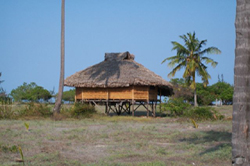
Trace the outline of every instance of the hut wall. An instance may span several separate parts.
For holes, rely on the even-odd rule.
[[[76,92],[75,99],[77,100],[78,99],[82,99],[82,88],[76,88]]]
[[[156,101],[157,100],[158,88],[156,87],[150,87],[149,90],[149,100],[155,100]]]
[[[150,88],[145,86],[136,86],[134,87],[114,88],[76,88],[76,100],[108,100],[106,99],[113,100],[124,100],[122,99],[128,100],[132,100],[132,99],[140,101],[155,100],[157,100],[157,88],[153,89]]]
[[[132,99],[132,87],[126,87],[122,88],[109,88],[108,90],[109,94],[109,98],[107,99]]]
[[[134,87],[134,99],[137,100],[148,100],[149,94],[149,87],[143,86],[138,86]]]

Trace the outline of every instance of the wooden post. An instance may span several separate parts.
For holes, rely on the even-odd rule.
[[[81,94],[82,97],[82,101],[83,99],[83,87],[81,92],[82,96]]]
[[[149,117],[149,108],[148,107],[150,103],[149,102],[148,100],[147,102],[147,117]]]
[[[129,101],[128,105],[129,103],[128,112],[130,115],[131,113],[131,108],[130,110],[131,104]]]
[[[154,101],[153,102],[153,117],[156,117],[156,105]]]
[[[105,110],[105,114],[108,115],[108,100],[106,101]]]
[[[134,111],[135,113],[134,108],[134,100],[132,100],[132,116],[134,116]]]
[[[159,105],[160,112],[162,112],[161,105],[161,88],[160,91],[160,107]]]
[[[134,106],[134,102],[135,104],[134,97],[134,85],[132,88],[132,116],[134,116],[134,111],[135,113]]]

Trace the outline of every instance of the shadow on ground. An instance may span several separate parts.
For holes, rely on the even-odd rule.
[[[139,110],[141,111],[135,111],[135,112],[134,116],[137,117],[147,116],[147,111],[143,111]],[[110,111],[109,116],[132,116],[132,113],[128,114],[129,113],[123,113],[120,115],[115,114],[117,113],[111,112]],[[165,113],[156,113],[156,117],[165,117],[170,116]],[[149,117],[152,117],[152,113],[149,113]]]
[[[189,138],[180,139],[181,142],[185,142],[195,144],[208,144],[206,143],[212,144],[212,146],[208,148],[204,151],[200,153],[200,155],[204,155],[208,153],[215,152],[223,148],[227,147],[231,147],[231,141],[232,133],[225,131],[216,131],[213,130],[209,131],[202,131],[200,135],[199,133],[199,136],[195,134],[193,135]]]

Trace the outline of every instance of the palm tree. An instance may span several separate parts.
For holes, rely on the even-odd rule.
[[[62,100],[63,89],[64,83],[64,70],[65,48],[65,39],[64,41],[65,35],[65,0],[62,0],[61,3],[61,63],[60,74],[59,87],[58,94],[56,100],[55,106],[53,110],[54,113],[60,113],[60,109]]]
[[[236,35],[235,61],[234,80],[234,86],[233,109],[233,116],[232,139],[232,157],[233,161],[232,162],[234,166],[249,166],[250,164],[250,113],[250,84],[249,80],[250,76],[250,50],[249,52],[250,44],[250,1],[242,0],[237,0],[236,17],[235,21]]]
[[[196,38],[195,33],[194,31],[192,35],[192,33],[187,33],[187,35],[183,35],[179,37],[184,40],[185,44],[184,46],[179,43],[175,41],[172,42],[173,46],[172,50],[176,50],[177,51],[177,55],[165,59],[161,62],[163,63],[168,60],[169,60],[168,66],[173,67],[174,67],[172,71],[167,76],[171,77],[175,76],[175,73],[180,70],[180,69],[185,68],[184,75],[183,73],[183,78],[188,82],[190,86],[194,91],[194,105],[197,106],[196,83],[195,84],[196,73],[200,76],[202,77],[203,83],[205,87],[209,83],[208,81],[211,77],[207,71],[207,66],[204,64],[211,64],[214,68],[217,64],[217,62],[203,55],[208,54],[220,54],[221,52],[218,48],[214,47],[210,47],[203,50],[202,49],[203,46],[206,45],[207,40],[204,40],[200,41]]]

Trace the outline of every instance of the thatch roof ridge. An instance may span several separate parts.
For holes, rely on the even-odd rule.
[[[68,86],[79,87],[85,87],[92,88],[99,87],[103,88],[110,87],[110,88],[115,87],[126,87],[135,85],[148,86],[156,86],[161,87],[164,89],[172,90],[172,85],[161,77],[135,61],[134,60],[134,56],[128,52],[122,53],[105,53],[105,60],[97,64],[93,65],[70,76],[66,78],[64,85]]]

